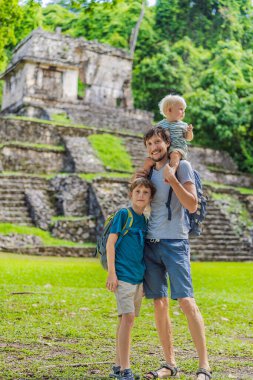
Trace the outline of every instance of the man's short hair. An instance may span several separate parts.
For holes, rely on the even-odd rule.
[[[141,186],[143,186],[150,189],[151,191],[151,197],[152,199],[156,192],[156,189],[152,182],[148,179],[144,177],[142,177],[134,180],[130,185],[130,190],[131,194],[135,188]]]
[[[170,133],[169,130],[164,128],[160,126],[156,126],[151,128],[145,133],[144,138],[144,145],[146,146],[147,141],[154,136],[159,136],[165,143],[169,143],[169,145],[171,141],[170,137]]]
[[[170,94],[166,96],[158,103],[160,104],[158,104],[160,111],[160,112],[165,118],[166,116],[166,112],[170,106],[174,105],[175,104],[181,104],[186,110],[187,105],[185,99],[182,97],[178,95],[174,95]]]

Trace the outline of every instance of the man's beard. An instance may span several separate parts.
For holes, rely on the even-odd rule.
[[[164,155],[156,159],[152,158],[152,159],[155,163],[158,162],[162,161],[166,156],[167,158],[167,153],[168,155],[167,151]]]

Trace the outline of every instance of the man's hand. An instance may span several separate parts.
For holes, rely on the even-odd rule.
[[[115,292],[116,289],[118,285],[118,280],[116,274],[117,273],[108,273],[107,281],[106,282],[106,286],[109,291]]]
[[[177,179],[175,175],[175,169],[169,166],[169,164],[166,164],[163,171],[163,177],[165,182],[171,185],[172,185],[177,182]]]

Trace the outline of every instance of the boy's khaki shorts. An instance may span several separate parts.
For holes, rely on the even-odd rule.
[[[118,315],[120,316],[123,314],[131,313],[135,313],[136,318],[139,314],[142,300],[143,292],[143,284],[132,284],[122,281],[118,280],[118,286],[115,292],[116,299],[117,303]]]

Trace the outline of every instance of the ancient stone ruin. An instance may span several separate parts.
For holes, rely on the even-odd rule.
[[[34,31],[15,48],[11,63],[1,77],[5,82],[2,107],[2,114],[8,114],[12,113],[46,119],[51,119],[53,115],[63,113],[70,120],[74,122],[81,122],[88,125],[116,129],[129,129],[141,132],[150,125],[152,118],[152,113],[134,109],[131,88],[132,60],[129,54],[123,50],[92,41],[86,41],[82,38],[75,39],[60,33],[51,33],[38,29]]]

